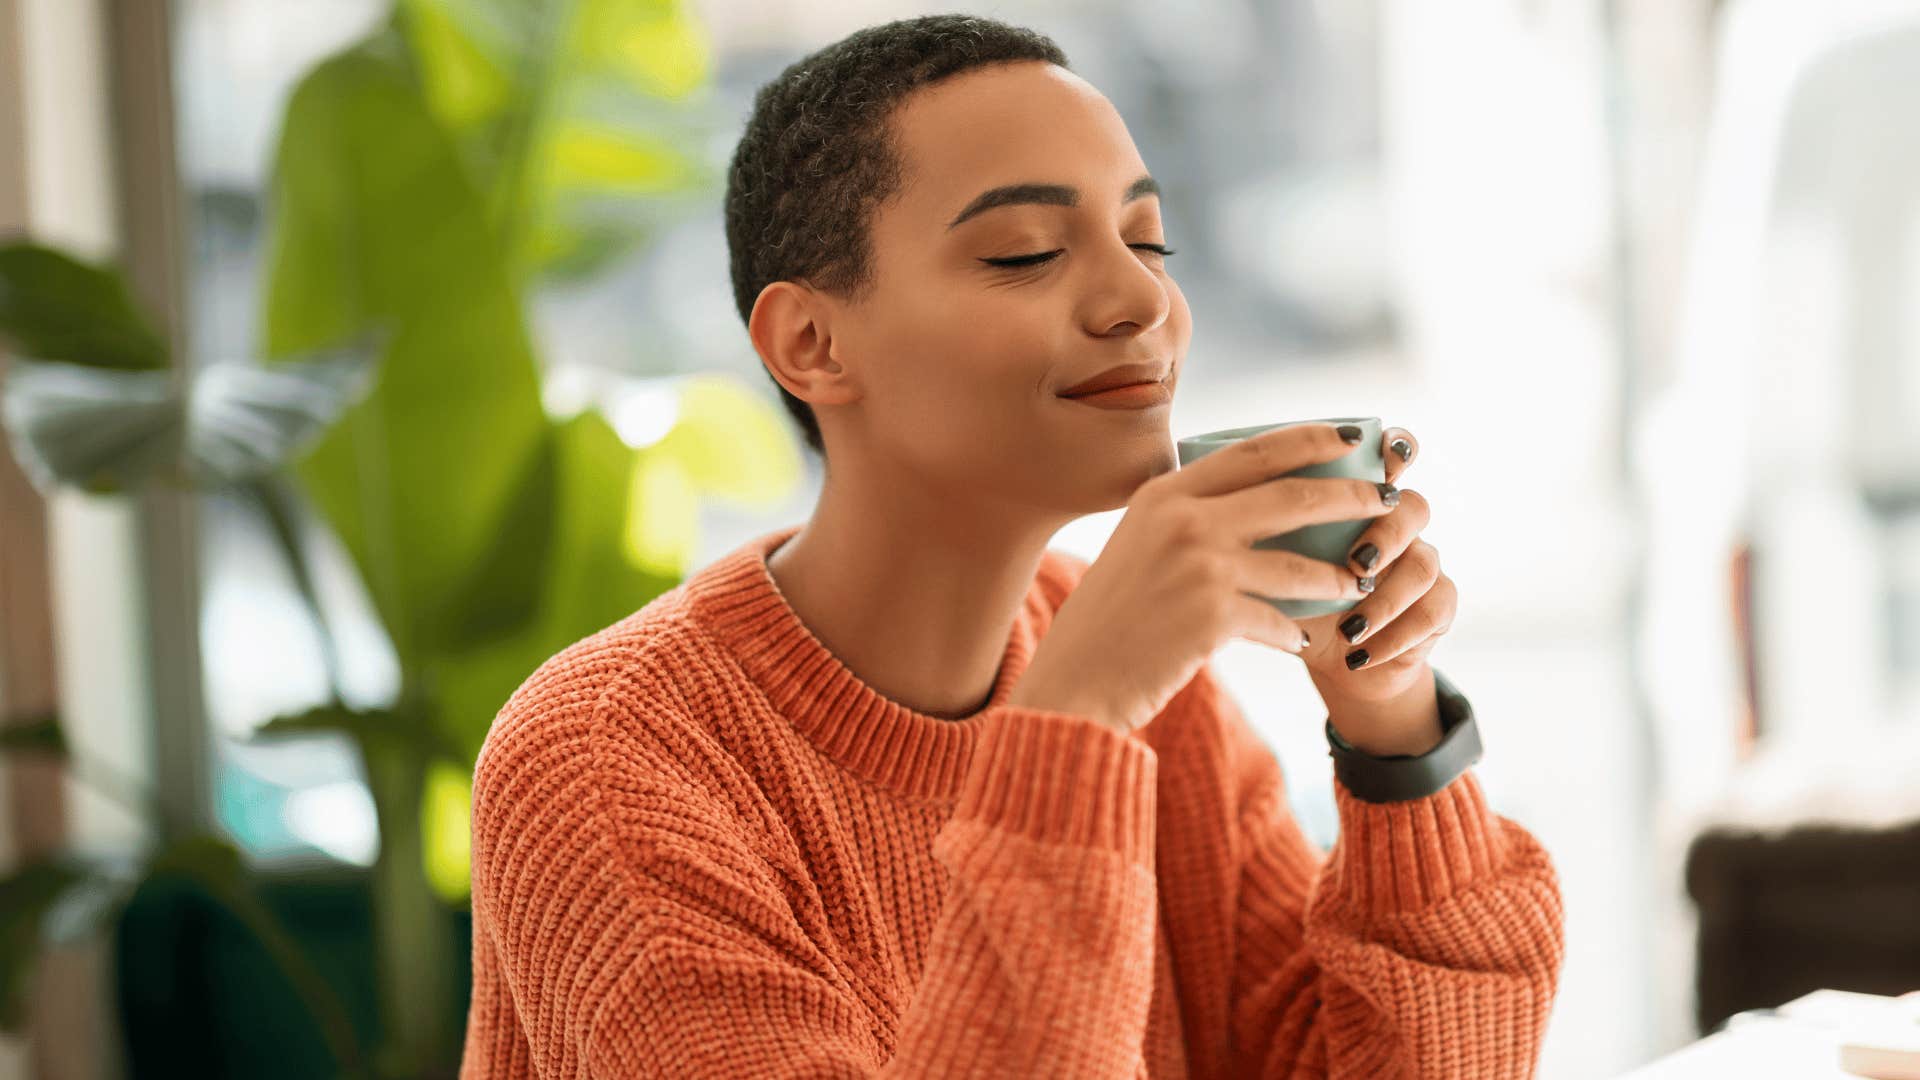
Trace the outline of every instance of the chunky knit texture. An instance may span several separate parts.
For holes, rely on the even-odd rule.
[[[1558,878],[1542,845],[1518,824],[1491,812],[1473,771],[1422,800],[1373,805],[1335,784],[1340,834],[1328,853],[1310,844],[1289,812],[1280,764],[1205,666],[1149,724],[1125,736],[1084,716],[1005,704],[1053,614],[1088,564],[1049,549],[1010,634],[988,706],[960,721],[915,712],[865,685],[798,618],[766,568],[766,556],[800,528],[792,525],[749,541],[622,620],[567,647],[538,668],[500,709],[475,766],[472,808],[473,985],[461,1077],[468,1079],[674,1077],[1522,1077],[1532,1075],[1564,953]]]

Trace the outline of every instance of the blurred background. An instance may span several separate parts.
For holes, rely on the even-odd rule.
[[[733,311],[720,209],[725,168],[757,88],[791,61],[866,24],[954,9],[895,0],[0,0],[0,348],[8,441],[0,456],[0,1077],[454,1075],[468,992],[467,778],[494,711],[543,658],[633,610],[750,536],[806,518],[822,481]],[[1176,436],[1288,418],[1376,414],[1422,440],[1413,472],[1462,611],[1434,661],[1472,697],[1488,749],[1479,771],[1491,802],[1552,849],[1565,896],[1568,955],[1538,1070],[1552,1080],[1615,1076],[1718,1029],[1729,1015],[1828,987],[1891,994],[1920,986],[1920,3],[1858,0],[1299,0],[1095,3],[1031,0],[969,10],[1044,31],[1119,109],[1154,176],[1196,328],[1171,426]],[[1319,844],[1336,830],[1318,698],[1302,669],[1260,645],[1236,640],[1214,662],[1284,765],[1295,811]],[[1053,546],[1097,556],[1119,511],[1064,528]]]

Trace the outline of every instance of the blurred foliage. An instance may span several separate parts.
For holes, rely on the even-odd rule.
[[[303,490],[349,551],[392,643],[402,675],[398,701],[372,713],[335,706],[306,714],[299,727],[334,727],[355,740],[366,763],[382,834],[376,888],[391,1059],[423,1071],[449,1068],[461,1034],[444,1026],[448,958],[435,953],[434,905],[466,900],[471,765],[498,709],[542,661],[679,583],[694,549],[697,499],[704,494],[766,506],[800,479],[798,450],[773,404],[723,379],[613,380],[591,409],[549,416],[527,311],[533,289],[577,282],[642,247],[666,223],[712,201],[721,177],[701,151],[722,119],[701,93],[710,66],[699,29],[679,3],[620,0],[399,0],[387,26],[315,67],[295,88],[286,109],[271,176],[263,354],[292,357],[391,326],[374,383],[293,467]],[[673,421],[645,438],[622,438],[616,420],[638,400]],[[618,369],[618,359],[593,358],[604,372]]]
[[[720,121],[697,96],[710,78],[710,51],[697,23],[682,3],[659,0],[579,0],[531,4],[520,0],[401,0],[396,13],[413,51],[426,105],[450,136],[486,206],[506,261],[515,272],[573,276],[588,273],[649,239],[655,228],[684,212],[687,197],[703,196],[719,185],[716,171],[697,151]]]
[[[134,306],[122,277],[107,268],[88,265],[52,249],[28,243],[14,243],[0,251],[0,329],[23,354],[46,361],[62,361],[115,370],[151,370],[167,368],[167,346]]]
[[[294,452],[334,419],[365,384],[375,333],[349,345],[300,356],[271,369],[247,362],[212,363],[188,375],[172,369],[156,329],[132,307],[118,272],[27,241],[0,244],[0,336],[23,354],[8,366],[0,408],[14,458],[35,488],[47,495],[64,486],[95,494],[131,494],[154,482],[179,487],[248,486],[276,472]]]
[[[30,481],[47,497],[66,487],[101,495],[133,495],[148,484],[256,487],[337,413],[359,384],[369,353],[363,346],[295,360],[275,372],[244,364],[209,365],[190,377],[177,376],[158,330],[138,311],[119,272],[28,241],[0,245],[0,340],[24,355],[10,360],[0,398],[10,448]],[[0,723],[0,752],[57,760],[79,782],[158,828],[158,844],[130,860],[62,850],[30,857],[0,876],[0,1029],[23,1034],[37,961],[44,945],[86,939],[118,925],[133,894],[150,880],[181,877],[195,883],[253,934],[304,1002],[342,1071],[366,1075],[360,1047],[340,1002],[254,891],[241,853],[228,840],[171,819],[164,805],[137,782],[74,748],[52,713]]]
[[[383,1044],[370,1058],[379,1076],[452,1076],[460,1049],[449,957],[436,924],[467,898],[471,767],[498,708],[542,661],[678,583],[695,548],[698,499],[705,494],[760,508],[784,499],[801,477],[798,449],[776,405],[724,378],[633,379],[604,357],[591,401],[564,415],[549,415],[527,313],[533,289],[574,284],[643,247],[666,223],[712,200],[720,178],[700,150],[725,121],[700,92],[711,67],[700,31],[680,3],[624,0],[398,0],[388,23],[302,76],[283,114],[268,195],[262,362],[176,367],[116,273],[28,243],[0,250],[0,328],[21,351],[4,391],[8,436],[40,486],[123,494],[150,483],[232,487],[259,507],[321,632],[331,699],[261,726],[259,740],[336,733],[356,746],[375,801],[381,842],[373,880]],[[402,688],[392,703],[350,707],[298,524],[301,505],[312,506],[348,552],[399,661]],[[238,854],[222,840],[167,829],[148,872],[194,873],[284,960],[344,1068],[358,1073],[362,1058],[337,1009],[245,889]],[[102,878],[53,862],[24,865],[0,889],[7,990],[60,899]],[[11,748],[63,752],[57,727],[13,729]]]
[[[162,824],[160,844],[132,860],[63,850],[28,858],[0,876],[0,1031],[24,1035],[29,1015],[33,977],[42,947],[99,937],[118,924],[134,894],[149,882],[167,879],[190,880],[241,923],[266,952],[305,1005],[344,1075],[367,1075],[358,1040],[339,999],[256,892],[242,854],[225,838],[186,830],[166,821],[165,809],[150,795],[104,764],[74,752],[55,714],[16,718],[0,730],[0,752],[35,756],[66,763],[76,780],[137,814]]]

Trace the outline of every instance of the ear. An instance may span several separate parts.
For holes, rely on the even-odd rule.
[[[831,329],[835,310],[829,299],[801,282],[781,281],[768,284],[758,296],[748,322],[749,336],[766,369],[790,394],[813,405],[848,403],[860,397],[855,372],[841,363]]]

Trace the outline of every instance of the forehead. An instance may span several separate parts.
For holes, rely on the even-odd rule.
[[[1080,77],[1049,63],[1023,62],[975,69],[914,92],[892,116],[893,133],[907,165],[899,210],[920,223],[944,226],[982,191],[998,185],[1030,182],[1067,184],[1082,188],[1080,206],[1098,210],[1106,203],[1117,207],[1125,186],[1146,171],[1125,124],[1108,100]]]

